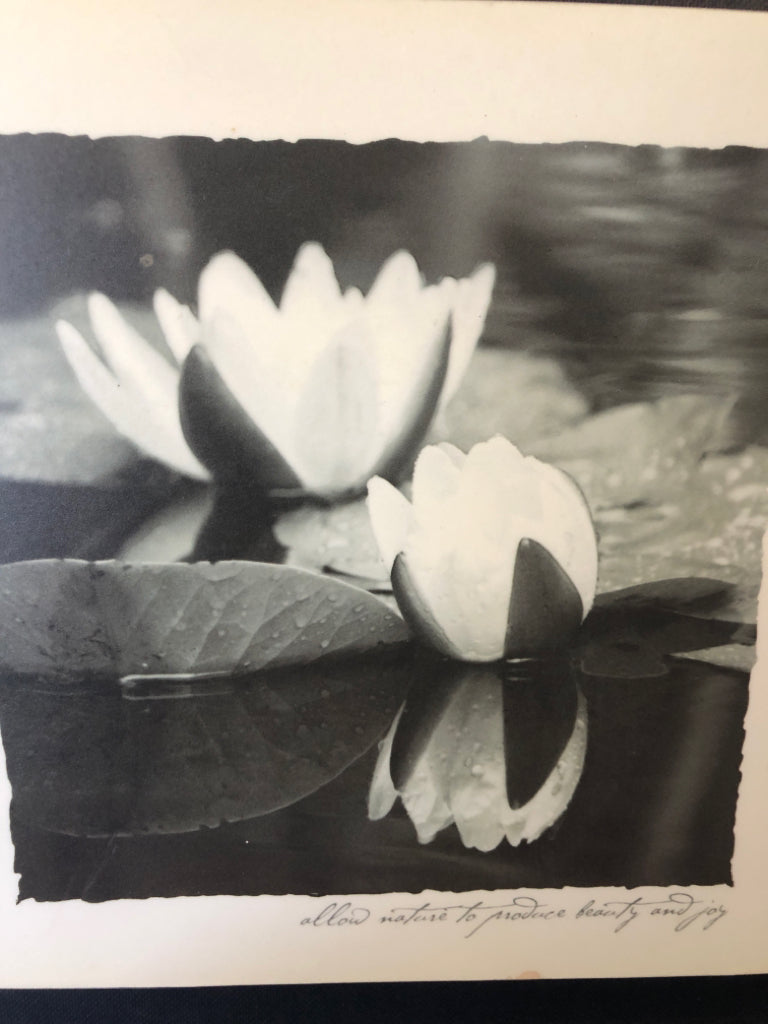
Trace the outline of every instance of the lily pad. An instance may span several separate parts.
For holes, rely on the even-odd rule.
[[[627,404],[594,415],[557,435],[531,445],[530,452],[540,458],[554,462],[573,476],[583,489],[593,511],[625,505],[669,502],[673,496],[685,492],[697,475],[699,461],[708,448],[731,404],[729,400],[717,400],[709,396],[675,395],[648,402]]]
[[[481,347],[476,350],[459,390],[433,426],[429,440],[448,440],[465,450],[497,433],[506,436],[527,451],[535,441],[571,428],[588,414],[588,403],[568,380],[560,364],[550,357],[501,348]]]
[[[730,619],[727,612],[732,586],[709,579],[671,579],[601,595],[584,624],[578,640],[578,659],[582,672],[589,676],[635,679],[649,679],[667,675],[670,668],[669,658],[679,656],[748,671],[754,661],[755,626]]]
[[[408,639],[403,621],[374,597],[348,585],[298,569],[261,563],[239,562],[131,565],[120,562],[42,561],[12,563],[0,568],[0,670],[47,675],[61,681],[94,674],[122,677],[133,674],[236,673],[293,664],[305,664],[323,656],[359,654]]]
[[[319,571],[330,571],[350,577],[350,581],[369,589],[384,592],[391,591],[390,578],[378,551],[365,500],[357,500],[335,506],[325,507],[308,505],[285,513],[278,518],[273,527],[274,536],[287,550],[287,558],[291,564]]]
[[[347,585],[299,570],[255,563],[127,565],[114,562],[40,561],[0,567],[0,599],[3,611],[0,629],[0,723],[15,811],[24,820],[50,830],[88,836],[187,831],[264,814],[297,801],[334,778],[378,739],[390,722],[412,674],[406,629],[398,616],[373,597]]]
[[[761,580],[762,540],[768,519],[768,491],[764,485],[768,468],[768,451],[754,446],[739,454],[704,458],[683,492],[674,493],[670,484],[669,500],[658,503],[598,511],[596,518],[600,539],[600,590],[609,590],[661,578],[672,573],[678,576],[715,577],[734,585],[728,601],[727,618],[755,622],[757,596]]]

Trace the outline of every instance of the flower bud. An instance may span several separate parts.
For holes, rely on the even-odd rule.
[[[591,607],[597,583],[597,541],[588,505],[575,483],[559,469],[523,455],[507,439],[497,437],[474,446],[468,455],[447,444],[425,447],[415,465],[412,503],[380,477],[370,480],[368,503],[373,529],[401,611],[413,631],[442,653],[464,661],[487,662],[502,659],[546,657],[569,642]]]

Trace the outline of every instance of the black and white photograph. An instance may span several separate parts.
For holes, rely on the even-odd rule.
[[[185,133],[16,131],[0,133],[0,615],[0,729],[10,796],[8,815],[18,906],[203,897],[313,897],[311,928],[364,925],[369,897],[400,894],[381,920],[406,925],[472,906],[476,923],[552,916],[559,891],[581,918],[606,920],[617,933],[639,914],[645,886],[661,890],[653,909],[689,935],[716,928],[728,909],[706,891],[733,891],[740,795],[768,501],[768,149],[741,142],[716,147],[582,137],[576,125],[572,137],[547,143],[478,136],[460,141],[305,136],[297,140]],[[617,903],[591,894],[608,886],[626,894]]]
[[[267,142],[28,135],[1,139],[4,234],[18,240],[3,279],[3,683],[0,703],[20,897],[46,900],[218,894],[375,892],[613,885],[728,884],[768,492],[765,323],[768,312],[768,154],[746,148],[717,151],[584,144]]]

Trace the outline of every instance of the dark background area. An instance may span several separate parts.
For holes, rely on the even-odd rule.
[[[483,343],[556,355],[596,408],[692,388],[718,394],[741,390],[759,408],[768,385],[765,324],[768,319],[768,152],[737,147],[714,151],[644,146],[632,148],[592,142],[536,146],[502,143],[420,144],[389,140],[358,146],[336,141],[260,142],[183,137],[157,140],[18,135],[0,137],[0,232],[7,256],[0,263],[0,321],[48,316],[63,299],[91,290],[147,306],[156,287],[165,286],[182,301],[194,304],[199,272],[215,252],[232,248],[251,265],[277,300],[298,247],[309,238],[323,243],[333,260],[341,284],[368,288],[383,260],[399,247],[412,251],[428,281],[469,274],[480,261],[494,260],[499,272]]]

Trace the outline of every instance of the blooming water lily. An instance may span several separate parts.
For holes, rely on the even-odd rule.
[[[430,682],[421,691],[408,696],[381,745],[369,792],[368,814],[374,821],[386,816],[399,795],[421,843],[431,842],[439,831],[455,822],[463,844],[485,852],[495,849],[505,837],[512,846],[534,841],[561,817],[572,798],[582,774],[587,745],[587,708],[585,699],[566,674],[558,678],[505,679],[487,666],[457,666],[453,678]]]
[[[237,472],[258,474],[265,489],[297,491],[329,499],[360,491],[373,474],[395,478],[409,465],[437,409],[450,398],[461,378],[481,333],[495,276],[493,266],[483,265],[468,280],[443,279],[438,285],[424,285],[413,257],[401,250],[385,262],[366,297],[356,287],[341,292],[331,262],[320,245],[310,242],[301,247],[277,307],[252,271],[233,253],[222,253],[212,259],[201,275],[199,301],[202,344],[192,350],[185,365],[181,387],[182,419],[188,441],[201,460],[216,474],[232,450],[241,454]]]
[[[215,478],[254,483],[266,491],[305,494],[331,499],[361,491],[372,474],[395,479],[408,467],[436,411],[450,399],[462,377],[483,328],[496,272],[489,263],[478,268],[469,278],[425,286],[413,257],[400,250],[386,261],[366,296],[357,289],[340,290],[330,259],[318,243],[307,243],[299,250],[278,307],[249,267],[231,251],[215,255],[200,275],[198,302],[199,321],[163,291],[154,304],[177,364],[173,366],[128,326],[104,296],[92,295],[89,304],[93,327],[104,357],[98,357],[70,323],[56,325],[65,350],[86,392],[119,429],[149,454],[191,476],[206,476],[203,464]]]
[[[500,436],[474,446],[467,456],[448,443],[427,447],[420,453],[415,466],[412,501],[382,478],[370,480],[368,504],[373,530],[386,566],[390,569],[393,589],[404,618],[415,632],[446,656],[472,662],[488,662],[503,658],[543,657],[567,643],[592,606],[597,582],[597,542],[589,508],[576,484],[557,468],[521,454],[515,446]]]

